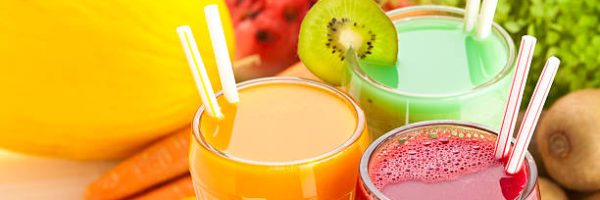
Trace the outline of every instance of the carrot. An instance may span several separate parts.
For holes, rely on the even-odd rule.
[[[85,194],[85,199],[92,200],[121,199],[135,194],[163,182],[182,175],[188,172],[188,151],[191,131],[189,127],[176,132],[170,136],[151,145],[137,154],[127,159],[93,182],[88,187]]]
[[[132,200],[167,200],[171,199],[176,200],[183,199],[194,195],[194,190],[191,177],[189,175],[170,182],[153,190],[149,191],[131,199]]]

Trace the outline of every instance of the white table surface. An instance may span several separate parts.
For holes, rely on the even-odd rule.
[[[86,186],[90,182],[115,165],[118,161],[77,161],[38,157],[18,154],[0,150],[0,199],[5,200],[27,200],[31,199],[40,200],[51,199],[72,200],[81,199]]]

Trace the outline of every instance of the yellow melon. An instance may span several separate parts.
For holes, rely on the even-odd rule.
[[[186,24],[191,26],[216,89],[220,88],[211,46],[208,35],[203,10],[204,5],[215,3],[219,4],[230,51],[233,56],[233,31],[226,6],[222,0],[125,0],[74,1],[52,0],[5,0],[0,7],[0,148],[32,154],[77,159],[111,159],[126,156],[152,141],[189,123],[200,101],[181,46],[175,30],[177,26]]]

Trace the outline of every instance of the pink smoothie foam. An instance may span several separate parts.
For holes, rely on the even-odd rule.
[[[516,199],[524,188],[527,180],[527,175],[524,169],[515,175],[509,175],[504,172],[502,161],[494,159],[494,148],[496,136],[478,130],[465,128],[457,128],[449,126],[442,126],[434,128],[421,128],[408,133],[402,134],[384,144],[375,151],[369,165],[369,174],[376,187],[390,199],[442,199],[446,200],[457,199]]]

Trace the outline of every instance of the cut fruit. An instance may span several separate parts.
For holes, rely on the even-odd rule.
[[[351,47],[356,50],[358,58],[365,61],[377,63],[395,63],[397,58],[398,44],[396,29],[391,21],[376,3],[370,0],[322,0],[317,2],[305,17],[301,25],[298,48],[298,53],[301,60],[316,76],[332,84],[339,85],[342,79],[347,50]]]
[[[310,8],[312,4],[311,0],[226,0],[232,15],[232,20],[235,28],[236,44],[237,48],[236,55],[237,60],[244,59],[249,56],[256,55],[260,58],[261,62],[256,65],[243,65],[234,67],[236,78],[240,81],[256,78],[275,75],[291,65],[298,62],[297,49],[298,37],[301,21]]]

